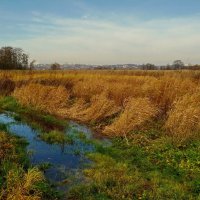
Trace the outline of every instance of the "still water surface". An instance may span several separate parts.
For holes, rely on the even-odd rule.
[[[48,180],[57,185],[57,189],[62,190],[68,190],[72,186],[84,180],[83,169],[92,162],[86,157],[86,153],[95,152],[95,146],[91,143],[76,136],[81,133],[88,140],[94,140],[93,136],[92,131],[85,126],[80,125],[71,121],[66,124],[65,134],[70,135],[73,139],[73,143],[69,144],[50,144],[44,141],[39,137],[40,131],[33,128],[27,122],[18,121],[13,117],[13,113],[0,113],[0,123],[5,124],[10,132],[18,136],[24,137],[28,142],[27,151],[29,155],[32,166],[39,165],[46,163],[50,164],[50,168],[45,171],[45,175]]]

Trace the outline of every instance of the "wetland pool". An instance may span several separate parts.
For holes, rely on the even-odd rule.
[[[25,138],[28,143],[27,147],[27,151],[31,165],[36,166],[48,166],[44,171],[45,176],[51,183],[55,185],[57,189],[63,191],[67,191],[71,187],[84,181],[83,170],[91,164],[91,161],[87,158],[86,154],[91,153],[95,151],[95,144],[91,141],[96,141],[102,143],[102,145],[109,145],[109,140],[102,138],[96,137],[91,130],[85,126],[76,123],[72,121],[67,121],[65,130],[61,132],[57,132],[53,130],[49,132],[51,134],[45,133],[48,137],[52,135],[50,139],[55,138],[55,143],[52,139],[50,142],[42,137],[43,135],[42,130],[33,128],[30,123],[19,120],[15,113],[6,112],[4,113],[0,113],[0,124],[5,124],[9,132],[15,135]],[[60,135],[61,137],[56,137]]]

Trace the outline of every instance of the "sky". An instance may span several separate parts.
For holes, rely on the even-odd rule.
[[[49,63],[58,62],[62,64],[67,63],[96,64],[113,64],[134,63],[139,64],[148,63],[152,63],[160,65],[165,64],[169,64],[178,59],[182,60],[186,63],[196,64],[200,62],[200,0],[0,0],[0,47],[7,46],[20,47],[30,55],[30,59],[34,59],[39,63]]]

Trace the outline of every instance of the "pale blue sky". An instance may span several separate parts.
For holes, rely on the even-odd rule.
[[[187,63],[200,63],[200,1],[198,0],[1,0],[0,7],[0,23],[1,27],[0,34],[0,46],[5,46],[10,45],[22,48],[29,53],[32,59],[36,59],[40,63],[50,63],[56,61],[62,63],[111,64],[116,63],[145,63],[149,62],[157,64],[169,63],[176,59],[181,59]]]

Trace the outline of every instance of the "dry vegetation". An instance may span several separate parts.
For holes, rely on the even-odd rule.
[[[55,87],[53,86],[44,86],[40,84],[29,84],[21,87],[15,90],[13,94],[14,97],[19,100],[22,105],[31,106],[33,106],[38,109],[52,114],[56,113],[58,109],[62,109],[63,108],[67,105],[67,101],[69,97],[69,94],[67,90],[62,86]]]
[[[42,196],[41,192],[38,191],[36,187],[34,189],[34,185],[39,182],[43,180],[44,180],[43,173],[36,168],[31,168],[33,169],[29,169],[28,172],[24,172],[23,170],[10,170],[6,177],[7,183],[6,188],[2,191],[2,195],[3,199],[10,200],[39,200],[43,199],[40,197]]]
[[[83,171],[88,181],[71,189],[67,195],[67,199],[78,200],[91,199],[111,199],[116,200],[127,199],[189,199],[193,200],[200,199],[200,171],[199,167],[200,153],[200,71],[194,71],[43,71],[0,71],[0,95],[12,96],[0,98],[0,108],[17,112],[18,108],[26,112],[33,112],[33,114],[43,115],[47,114],[76,120],[90,125],[102,133],[112,137],[112,144],[107,146],[96,144],[96,151],[86,156],[94,162],[89,168]],[[0,135],[0,199],[55,199],[50,190],[37,182],[43,181],[43,175],[35,168],[24,171],[20,166],[7,168],[7,160],[11,160],[11,163],[16,163],[16,144],[15,139],[2,131]],[[56,142],[63,141],[72,142],[55,130],[39,136],[45,140]]]
[[[125,136],[133,130],[137,129],[138,128],[151,118],[156,115],[157,111],[155,107],[152,104],[147,98],[131,98],[127,103],[124,110],[119,117],[120,118],[115,119],[115,121],[110,125],[106,127],[105,128],[104,132],[108,134],[117,135],[121,136],[119,135]]]
[[[197,91],[197,92],[191,95],[187,94],[175,102],[173,108],[169,111],[168,116],[168,118],[166,122],[166,127],[169,131],[174,140],[180,142],[184,141],[188,139],[192,139],[199,136],[200,134],[200,91]]]
[[[163,121],[163,128],[167,134],[173,138],[175,142],[181,143],[193,137],[197,137],[200,130],[200,106],[199,101],[200,75],[200,71],[104,71],[61,71],[53,72],[47,71],[43,72],[29,71],[18,71],[14,72],[0,72],[0,79],[4,80],[1,87],[4,93],[13,95],[21,104],[28,106],[33,106],[37,109],[64,117],[75,119],[84,122],[91,123],[97,127],[100,127],[102,132],[112,136],[119,135],[124,135],[128,136],[132,131],[140,129],[153,120]]]
[[[36,168],[31,168],[26,171],[22,168],[23,163],[21,159],[24,153],[19,145],[19,140],[16,138],[0,130],[0,167],[1,165],[0,172],[0,178],[1,176],[0,183],[1,187],[0,188],[0,200],[38,200],[42,199],[42,194],[40,190],[35,186],[44,180],[43,173]],[[4,181],[1,183],[2,179]]]

